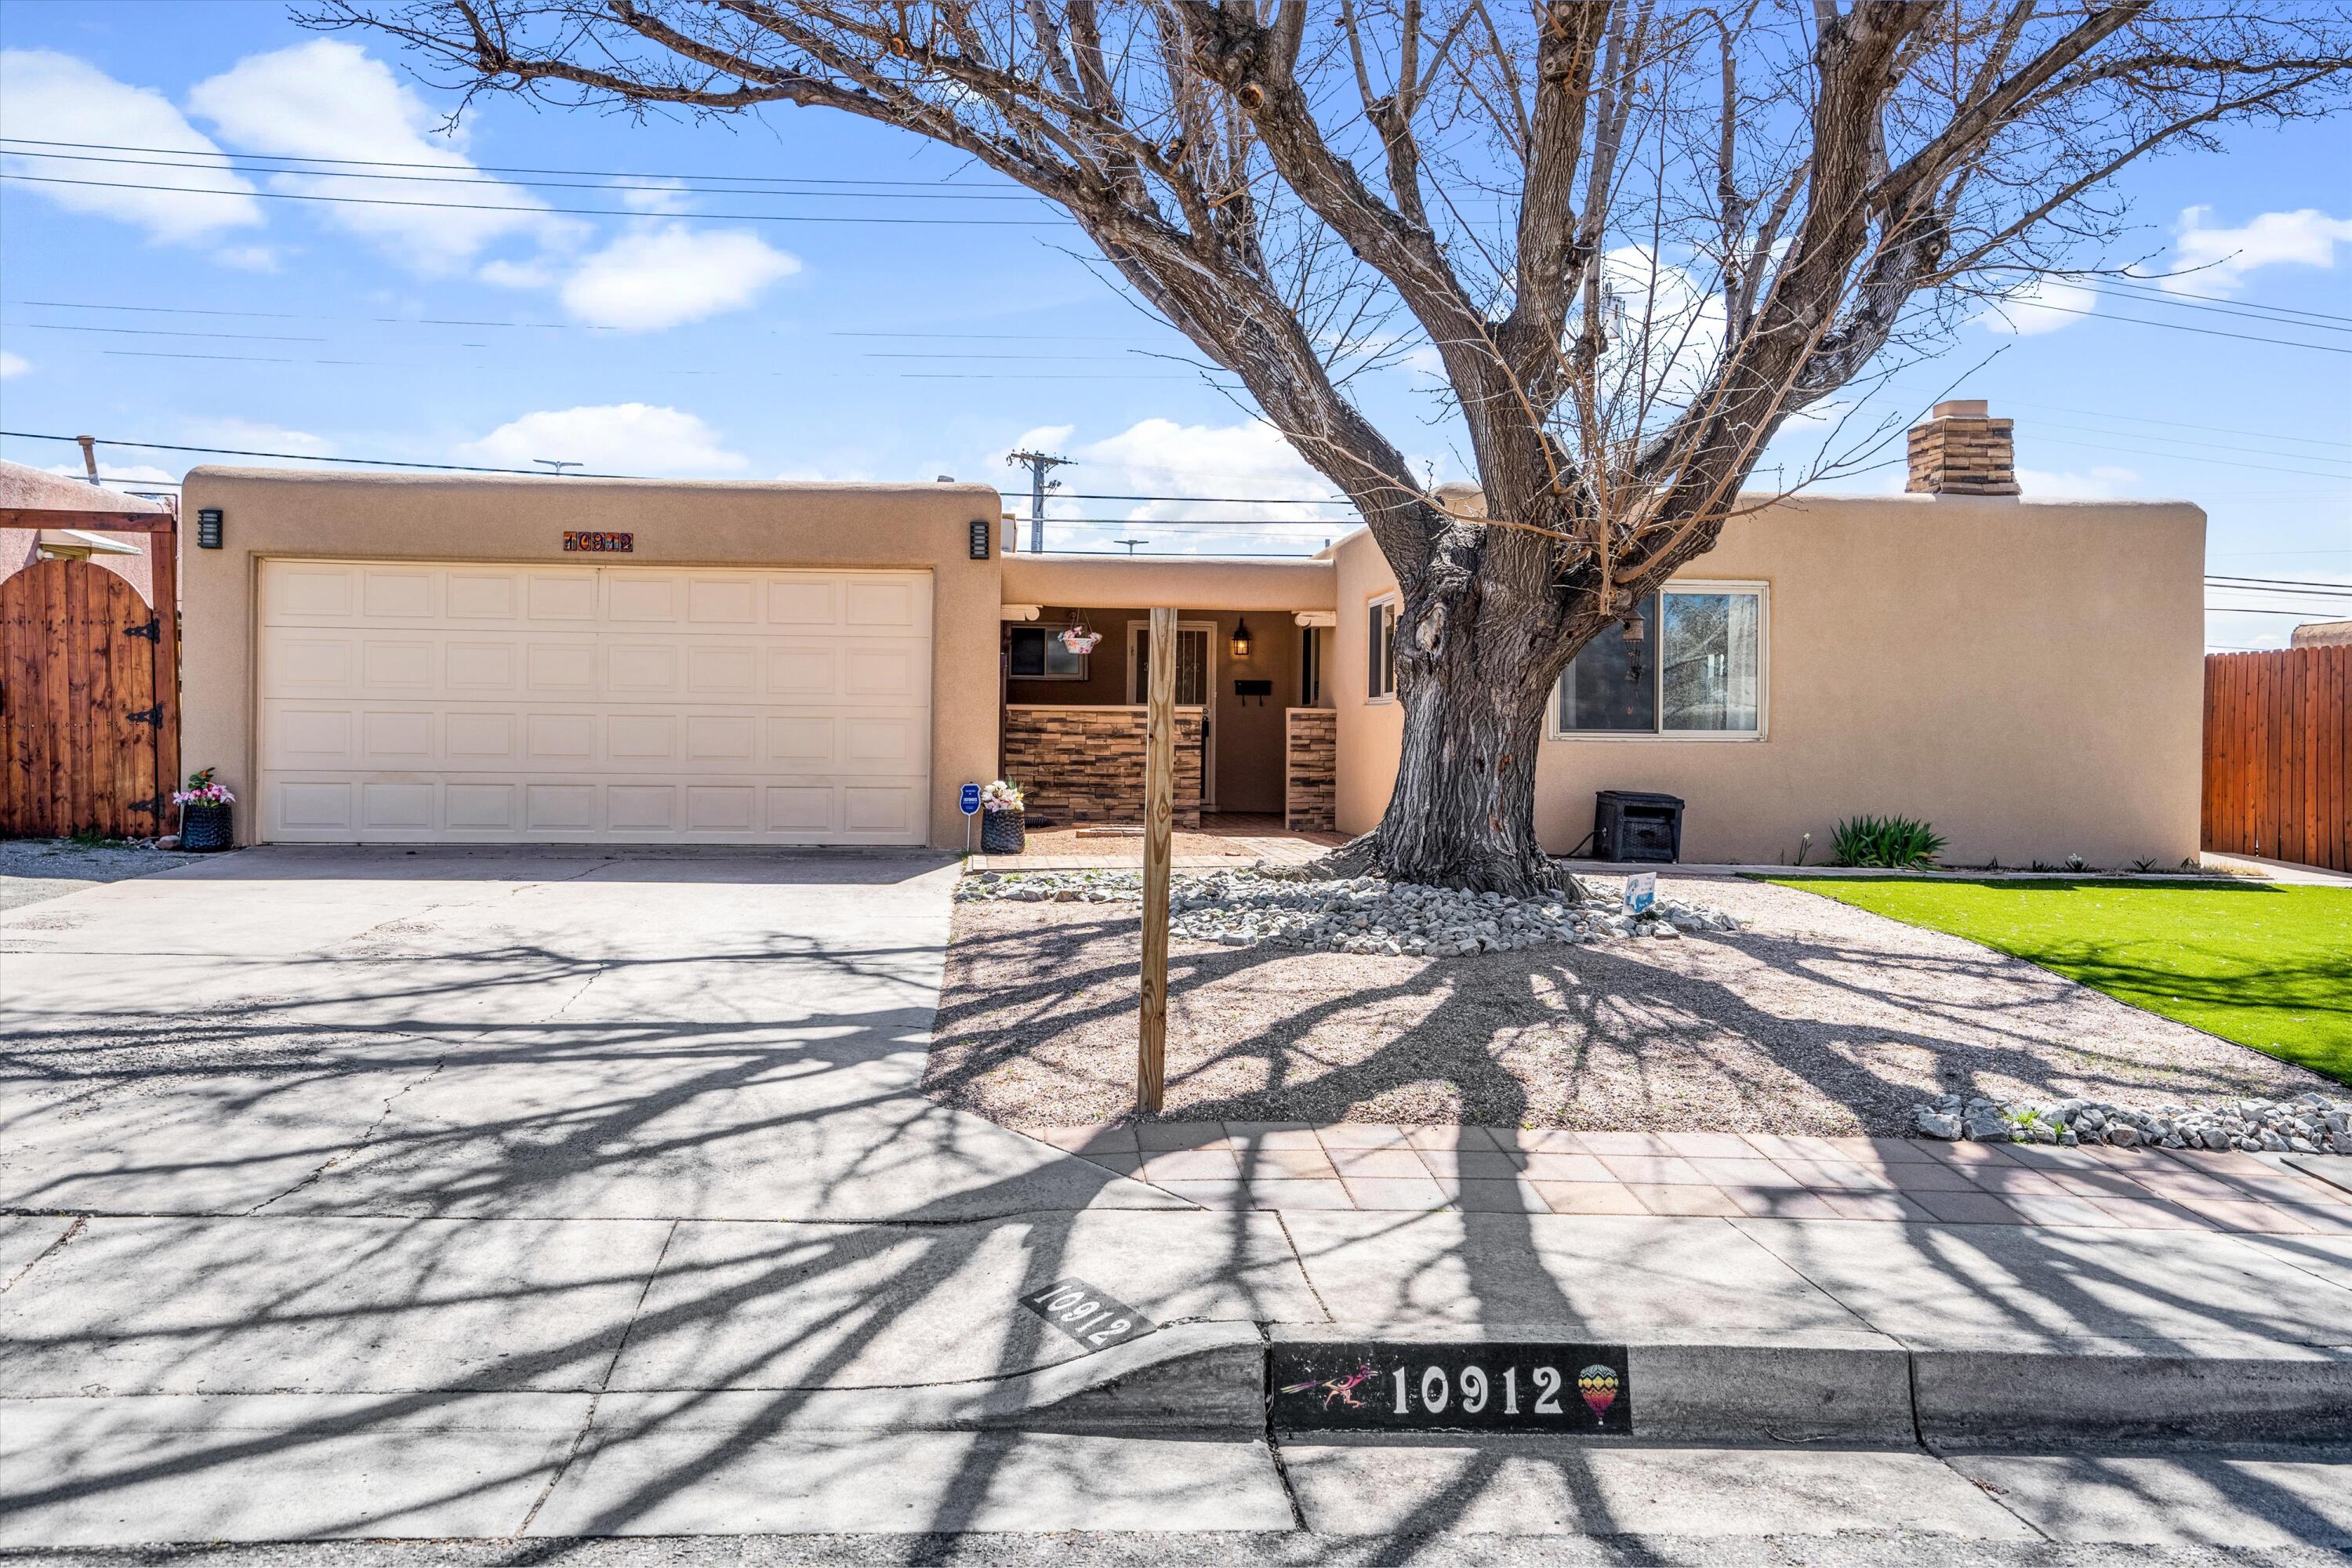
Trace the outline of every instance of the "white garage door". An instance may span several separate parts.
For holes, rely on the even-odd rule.
[[[270,841],[572,841],[918,845],[928,837],[931,584],[928,574],[268,561],[259,580],[259,834]]]

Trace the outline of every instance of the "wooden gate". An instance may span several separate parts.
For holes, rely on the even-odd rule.
[[[2202,826],[2205,847],[2352,871],[2352,646],[2207,656]]]
[[[169,830],[169,798],[177,764],[175,672],[164,662],[166,634],[153,611],[124,578],[84,560],[40,560],[0,582],[0,832],[11,836],[65,836],[91,829],[110,837],[150,837]]]

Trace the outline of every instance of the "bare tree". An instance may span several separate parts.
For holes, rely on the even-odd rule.
[[[858,115],[942,142],[1066,209],[1135,292],[1243,386],[1260,412],[1357,506],[1402,585],[1396,663],[1405,735],[1391,806],[1354,853],[1398,879],[1522,892],[1558,881],[1535,833],[1532,789],[1547,700],[1572,657],[1715,541],[1783,421],[1899,357],[1930,352],[1976,302],[2098,267],[2125,226],[2112,177],[2141,157],[2211,142],[2221,126],[2322,115],[2343,106],[2352,33],[2343,12],[2119,0],[1728,0],[1711,7],[1571,0],[310,0],[313,24],[379,28],[414,49],[425,74],[467,91],[514,90],[559,103],[732,114],[780,103]],[[1349,396],[1347,369],[1401,342],[1390,312],[1436,354],[1484,507],[1450,507],[1416,482],[1402,454]]]

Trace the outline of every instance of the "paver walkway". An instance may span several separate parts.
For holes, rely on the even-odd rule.
[[[1698,1215],[2352,1236],[2352,1157],[2312,1156],[2300,1163],[2341,1173],[2341,1185],[2248,1153],[1730,1133],[1602,1131],[1466,1127],[1396,1127],[1368,1123],[1159,1123],[1042,1129],[1038,1139],[1209,1208],[1510,1212],[1549,1214]]]

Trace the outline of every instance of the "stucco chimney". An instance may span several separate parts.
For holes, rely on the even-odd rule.
[[[2014,476],[2013,420],[1990,418],[1985,400],[1952,400],[1936,404],[1931,418],[1908,431],[1908,493],[2013,496],[2021,492]]]

